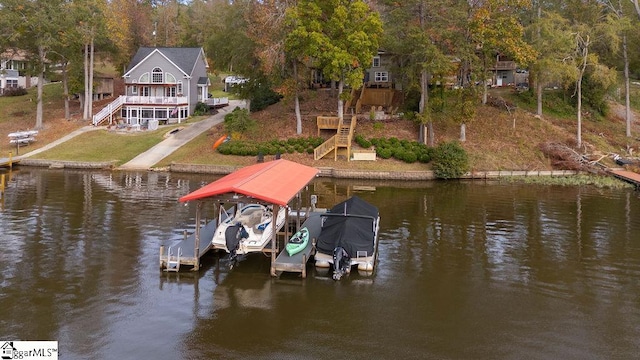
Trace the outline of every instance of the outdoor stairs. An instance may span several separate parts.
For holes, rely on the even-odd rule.
[[[356,124],[356,116],[354,115],[351,120],[351,122],[347,125],[340,121],[336,125],[337,133],[322,144],[314,149],[314,160],[318,160],[332,152],[334,153],[334,161],[336,161],[341,148],[342,149],[346,150],[347,161],[350,159],[351,151],[351,144]]]
[[[100,124],[104,121],[108,119],[109,123],[111,124],[113,120],[113,116],[119,111],[120,111],[125,101],[125,96],[120,96],[100,110],[98,113],[93,116],[92,123],[94,126],[98,126]]]

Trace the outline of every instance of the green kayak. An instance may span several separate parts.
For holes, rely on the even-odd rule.
[[[309,239],[309,231],[306,227],[302,227],[298,232],[294,234],[288,242],[286,246],[286,250],[290,257],[300,252],[305,249],[308,243]]]

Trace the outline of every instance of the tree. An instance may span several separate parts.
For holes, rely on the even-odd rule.
[[[430,146],[434,145],[433,117],[430,110],[429,101],[429,82],[435,78],[441,79],[452,73],[454,68],[451,55],[454,50],[451,45],[458,34],[460,20],[463,16],[458,7],[453,6],[455,1],[430,2],[426,0],[408,0],[403,2],[393,1],[384,1],[382,16],[385,27],[385,35],[382,42],[385,50],[392,54],[399,66],[394,69],[396,79],[405,79],[403,88],[408,90],[416,88],[420,91],[420,98],[418,106],[418,117],[420,124],[420,141]]]
[[[60,21],[62,12],[65,8],[63,0],[0,0],[0,17],[5,26],[13,30],[10,39],[10,43],[26,51],[33,74],[38,76],[37,91],[36,118],[35,128],[40,130],[43,126],[43,88],[49,53],[58,46],[59,34],[62,28]]]
[[[532,34],[532,45],[537,51],[537,58],[532,63],[529,69],[532,78],[537,100],[537,116],[543,116],[543,90],[546,85],[552,82],[566,83],[566,81],[575,79],[575,67],[571,64],[565,61],[573,55],[574,45],[574,39],[567,20],[555,12],[549,11],[542,12],[538,6],[538,15],[529,30]]]
[[[338,82],[338,116],[342,120],[344,113],[343,106],[345,98],[344,91],[345,85],[356,89],[363,85],[363,71],[371,62],[379,46],[379,40],[382,33],[382,25],[378,13],[373,11],[363,0],[300,0],[291,16],[297,26],[290,35],[291,41],[295,41],[302,46],[302,52],[315,62],[327,78]],[[300,36],[299,40],[293,39]]]
[[[491,0],[481,1],[472,1],[469,23],[472,42],[477,46],[480,62],[480,70],[479,78],[483,84],[483,94],[482,103],[487,104],[487,94],[486,73],[489,59],[493,59],[498,54],[503,54],[511,57],[524,68],[536,58],[536,52],[530,45],[525,42],[523,37],[524,29],[515,14],[530,5],[529,0]]]

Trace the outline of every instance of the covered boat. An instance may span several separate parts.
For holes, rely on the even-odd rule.
[[[355,196],[354,196],[336,205],[326,213],[321,215],[323,219],[322,228],[316,246],[315,263],[317,267],[326,267],[333,266],[333,279],[338,280],[344,275],[349,273],[352,266],[357,265],[360,271],[373,272],[377,255],[379,222],[380,218],[378,208]]]

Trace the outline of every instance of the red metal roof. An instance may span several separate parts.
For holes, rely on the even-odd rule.
[[[227,193],[238,193],[277,205],[287,205],[294,196],[315,177],[319,171],[315,168],[282,159],[261,163],[242,168],[180,198],[179,201],[183,202],[211,197]]]

